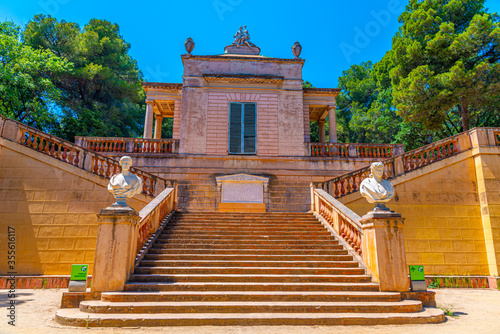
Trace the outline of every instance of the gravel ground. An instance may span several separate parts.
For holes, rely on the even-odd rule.
[[[332,327],[320,326],[257,326],[253,327],[237,326],[218,327],[214,326],[192,327],[129,328],[83,328],[63,327],[53,322],[54,315],[59,306],[63,289],[55,290],[17,290],[16,301],[16,327],[8,325],[7,309],[9,301],[6,290],[0,290],[0,334],[22,333],[37,334],[78,334],[91,332],[98,334],[112,333],[117,334],[146,333],[151,334],[166,333],[170,334],[215,333],[226,334],[275,333],[279,334],[334,333],[402,333],[406,334],[419,333],[431,334],[436,333],[479,333],[484,334],[493,333],[500,334],[500,291],[494,290],[450,289],[435,289],[438,307],[449,310],[454,313],[453,317],[448,316],[446,322],[440,324],[418,325],[362,326],[336,326]]]

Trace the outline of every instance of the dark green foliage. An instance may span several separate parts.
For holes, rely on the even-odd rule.
[[[452,132],[467,130],[471,127],[484,124],[490,116],[490,108],[500,95],[500,28],[497,15],[485,13],[483,0],[411,0],[405,11],[400,17],[401,28],[393,40],[393,46],[388,56],[393,64],[390,73],[394,90],[393,94],[398,113],[408,121],[422,123],[427,130],[440,130],[444,123]],[[454,120],[458,116],[459,123]]]
[[[1,22],[0,27],[0,114],[38,128],[48,131],[55,131],[58,127],[57,118],[54,112],[55,106],[54,101],[58,100],[61,92],[51,79],[72,70],[72,66],[64,59],[60,58],[45,50],[36,50],[29,46],[22,44],[19,40],[20,29],[11,22]]]
[[[406,151],[430,143],[476,126],[500,126],[500,28],[498,15],[485,12],[483,0],[411,0],[399,20],[402,25],[393,40],[392,48],[379,63],[372,66],[371,62],[354,65],[339,78],[339,85],[342,91],[337,100],[338,109],[339,139],[346,142],[389,142],[404,143]]]
[[[55,133],[71,141],[75,135],[92,136],[109,136],[130,137],[140,134],[143,122],[144,93],[140,83],[141,75],[136,63],[128,54],[131,45],[126,43],[120,34],[118,25],[104,20],[91,19],[81,30],[77,23],[59,21],[46,15],[37,15],[28,24],[23,34],[25,44],[39,50],[50,51],[53,55],[67,60],[73,65],[72,69],[49,78],[62,93],[56,102],[61,110],[61,127]]]
[[[387,143],[393,141],[395,134],[399,131],[401,119],[395,115],[395,111],[392,105],[391,87],[384,87],[385,77],[380,69],[382,62],[373,66],[372,62],[366,62],[359,65],[354,65],[349,69],[343,72],[343,76],[339,78],[339,86],[342,90],[341,94],[337,97],[337,116],[339,140],[343,142],[376,143]]]

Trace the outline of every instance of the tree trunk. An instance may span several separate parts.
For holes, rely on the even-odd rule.
[[[461,119],[463,131],[468,131],[469,129],[469,114],[467,105],[464,103],[460,103],[459,106],[461,115]]]

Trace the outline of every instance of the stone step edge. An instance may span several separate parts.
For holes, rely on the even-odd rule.
[[[445,320],[444,311],[434,308],[424,308],[421,312],[409,313],[294,313],[230,313],[162,314],[91,314],[68,308],[57,310],[55,318],[56,322],[63,325],[83,327],[128,327],[183,326],[201,326],[205,325],[219,326],[242,325],[306,325],[310,326],[321,325],[375,325],[408,324],[439,323]]]
[[[375,292],[369,291],[365,292],[361,291],[306,291],[302,292],[298,291],[269,291],[265,292],[255,291],[239,291],[229,290],[227,291],[174,291],[146,292],[139,291],[137,292],[132,291],[112,292],[105,292],[101,293],[101,298],[108,296],[142,296],[140,297],[157,296],[184,295],[188,296],[195,295],[206,295],[208,296],[213,295],[217,296],[222,294],[233,295],[262,295],[266,296],[269,295],[276,296],[287,295],[298,296],[311,295],[348,296],[364,296],[387,297],[401,297],[401,293],[397,292]]]
[[[421,305],[421,302],[416,300],[401,300],[397,302],[366,301],[344,302],[346,301],[325,302],[321,301],[307,302],[301,302],[297,301],[291,302],[271,301],[261,302],[247,301],[243,302],[229,301],[195,301],[183,302],[179,301],[171,302],[140,302],[136,301],[131,304],[131,302],[110,302],[99,300],[85,300],[80,303],[81,306],[124,306],[139,307],[170,306],[174,307],[179,305],[188,306],[310,306],[313,304],[319,306],[338,306],[340,307],[345,305],[354,306],[370,307],[405,306],[416,306]]]
[[[199,278],[208,277],[220,277],[243,278],[253,278],[255,277],[264,278],[323,278],[321,279],[330,278],[335,278],[339,279],[344,278],[353,278],[362,279],[371,278],[371,276],[362,274],[342,275],[307,275],[283,274],[279,275],[265,274],[131,274],[131,281],[134,277],[141,278],[147,277],[152,278],[186,277],[184,278],[195,277]]]
[[[271,261],[264,261],[228,260],[165,260],[161,259],[153,260],[147,260],[145,259],[141,261],[141,264],[146,262],[151,263],[199,263],[205,264],[210,263],[218,263],[222,264],[227,263],[250,264],[269,264],[273,263],[290,264],[302,263],[307,264],[359,264],[358,261],[347,260],[327,261],[289,261],[285,260]],[[237,268],[240,268],[240,266],[233,266]],[[300,267],[293,267],[296,268],[302,268]],[[334,267],[327,267],[330,268],[336,268]],[[309,268],[308,266],[303,268]],[[185,266],[179,266],[182,267],[187,267]],[[348,254],[344,256],[349,256]],[[231,268],[230,266],[226,268]],[[268,268],[273,268],[272,266]]]
[[[342,286],[380,286],[376,283],[370,282],[358,282],[360,283],[352,282],[314,282],[310,283],[294,282],[172,282],[174,283],[166,282],[140,282],[131,281],[124,284],[129,287],[140,286],[208,286],[242,286],[246,285],[251,286],[270,286],[274,287],[285,286],[301,286],[305,287],[310,286],[321,286],[328,287],[335,286],[333,287]],[[133,275],[136,276],[151,276],[149,275]],[[363,278],[367,278],[369,276],[363,276]],[[160,276],[158,275],[152,275],[155,276]]]

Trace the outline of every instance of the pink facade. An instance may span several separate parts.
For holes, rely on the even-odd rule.
[[[335,98],[338,93],[338,89],[302,89],[302,68],[305,61],[299,58],[291,59],[269,58],[258,55],[244,54],[243,50],[231,50],[232,54],[209,56],[200,56],[188,54],[182,56],[184,71],[182,84],[152,83],[144,83],[148,102],[152,106],[147,112],[154,112],[154,117],[146,117],[146,122],[150,122],[154,118],[173,117],[173,139],[179,140],[179,153],[186,154],[225,156],[229,155],[228,145],[230,128],[229,124],[231,103],[256,103],[256,151],[254,155],[266,157],[293,156],[304,156],[308,154],[305,144],[310,140],[309,121],[318,121],[328,116],[328,109],[335,105]],[[151,136],[153,124],[146,124],[145,136]]]

